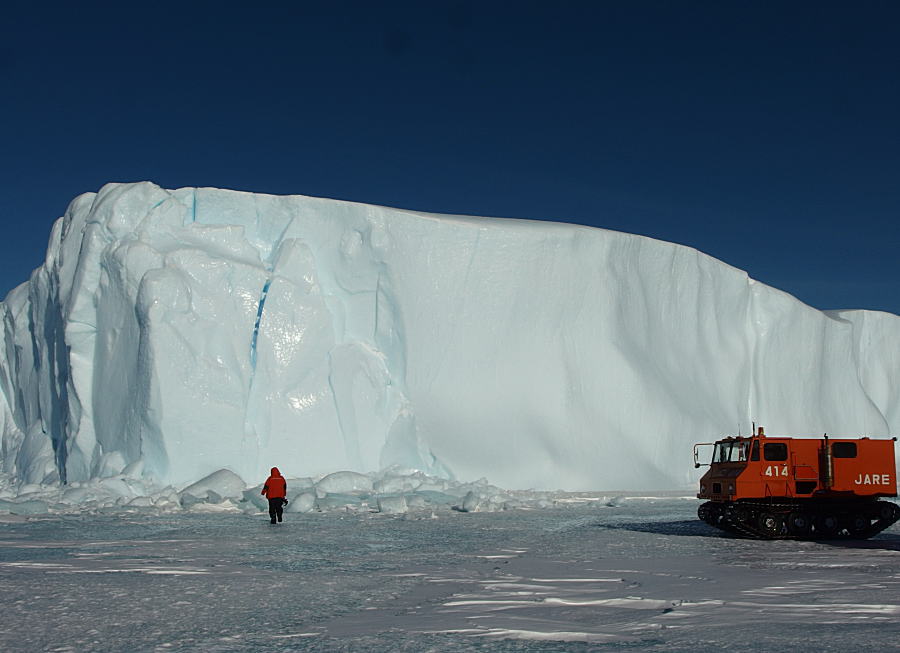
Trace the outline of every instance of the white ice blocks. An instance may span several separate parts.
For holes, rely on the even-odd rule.
[[[685,486],[694,478],[689,445],[761,423],[772,433],[891,436],[900,432],[900,317],[874,312],[822,313],[696,250],[639,236],[555,223],[435,215],[301,196],[278,197],[212,189],[164,190],[150,183],[113,184],[75,199],[51,232],[46,261],[0,305],[0,465],[20,483],[73,482],[123,473],[181,487],[226,467],[245,480],[263,477],[274,464],[288,477],[317,477],[336,471],[371,472],[391,465],[467,480],[482,477],[507,488],[644,489]]]

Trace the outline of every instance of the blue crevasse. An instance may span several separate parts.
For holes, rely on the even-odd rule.
[[[256,319],[251,339],[250,355],[251,369],[256,370],[257,350],[257,344],[259,329],[266,299],[272,281],[270,277],[264,284],[259,300]]]

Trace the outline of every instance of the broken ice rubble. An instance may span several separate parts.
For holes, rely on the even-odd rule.
[[[288,513],[297,513],[346,511],[390,514],[431,513],[449,510],[461,512],[493,512],[511,509],[544,508],[558,504],[563,492],[502,490],[483,479],[473,482],[457,482],[411,470],[393,470],[369,474],[346,471],[332,473],[321,478],[288,478]],[[100,512],[115,510],[152,510],[158,512],[231,512],[258,513],[267,511],[267,500],[260,492],[261,484],[249,486],[231,470],[221,469],[180,490],[172,487],[154,488],[137,479],[119,476],[62,486],[57,484],[22,486],[15,491],[7,485],[0,490],[0,514],[35,516],[49,513]],[[601,506],[607,496],[596,502]]]

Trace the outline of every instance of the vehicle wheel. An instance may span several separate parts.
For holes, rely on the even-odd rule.
[[[799,536],[805,536],[810,533],[812,526],[812,520],[809,514],[800,512],[802,513],[793,513],[789,516],[788,523],[788,529],[791,534]]]
[[[700,506],[698,509],[698,516],[705,522],[713,526],[718,527],[723,513],[721,506],[715,503],[710,502]]]
[[[886,502],[879,502],[877,517],[881,521],[893,522],[896,518],[896,512],[897,508],[894,504]]]
[[[760,515],[759,520],[759,526],[764,535],[771,537],[776,537],[783,534],[784,526],[784,520],[782,516],[766,512]]]
[[[751,516],[750,512],[747,508],[742,506],[735,507],[732,517],[735,523],[745,527],[751,522]]]
[[[837,533],[839,525],[837,517],[832,514],[825,514],[817,517],[815,521],[815,534],[821,537],[832,537]]]
[[[848,521],[847,528],[851,535],[861,535],[868,531],[871,525],[869,519],[861,513],[858,513],[851,515]]]
[[[698,518],[706,523],[711,524],[712,522],[712,513],[710,505],[708,503],[704,503],[699,506],[697,512]]]

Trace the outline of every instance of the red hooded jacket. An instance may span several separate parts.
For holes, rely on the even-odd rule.
[[[271,469],[271,474],[263,486],[261,494],[265,495],[270,499],[286,497],[286,482],[276,466]]]

